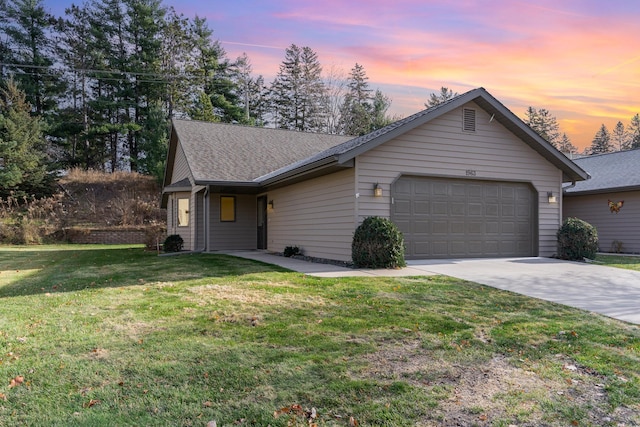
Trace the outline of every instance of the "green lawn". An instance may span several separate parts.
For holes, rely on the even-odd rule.
[[[640,271],[640,256],[630,256],[608,255],[597,255],[596,259],[596,263],[614,267]]]
[[[289,272],[276,267],[221,255],[202,254],[161,257],[138,248],[84,246],[4,247],[0,248],[0,425],[93,426],[111,425],[204,426],[215,419],[218,426],[251,425],[263,426],[360,425],[596,426],[640,423],[640,328],[592,314],[446,277],[320,279]]]

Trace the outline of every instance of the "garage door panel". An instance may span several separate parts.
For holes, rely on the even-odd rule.
[[[537,198],[529,185],[522,183],[420,177],[407,177],[399,178],[392,188],[394,198],[393,219],[405,236],[407,258],[483,257],[492,256],[526,256],[535,255],[535,247],[537,217],[535,211]]]
[[[412,222],[412,227],[411,229],[413,234],[423,234],[430,233],[431,231],[431,221],[427,220],[416,220]]]
[[[414,215],[429,215],[430,213],[430,205],[429,201],[415,200],[413,204],[413,211]]]
[[[410,200],[405,199],[401,199],[397,197],[396,196],[396,200],[394,200],[394,211],[397,215],[400,214],[410,214],[411,212],[411,204]]]
[[[467,210],[468,216],[479,216],[479,217],[483,215],[483,204],[479,202],[469,202],[467,206]]]
[[[432,206],[432,214],[437,215],[447,215],[448,213],[448,206],[447,202],[437,201],[433,201]]]

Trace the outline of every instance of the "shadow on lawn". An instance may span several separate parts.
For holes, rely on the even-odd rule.
[[[171,282],[212,277],[237,276],[247,274],[270,272],[286,272],[287,270],[276,266],[220,254],[187,254],[160,258],[155,252],[148,252],[140,248],[111,249],[107,248],[44,250],[32,249],[22,251],[0,249],[0,298],[49,293],[70,292],[87,289],[94,289],[144,285],[154,282]]]

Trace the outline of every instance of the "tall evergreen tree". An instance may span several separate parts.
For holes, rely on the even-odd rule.
[[[627,130],[629,135],[629,149],[640,149],[640,114],[635,114],[632,118]]]
[[[559,125],[555,116],[551,115],[550,111],[543,108],[539,109],[529,106],[525,114],[526,118],[524,121],[528,125],[543,138],[556,148],[559,146],[560,134]]]
[[[164,106],[168,118],[172,118],[177,115],[185,115],[191,100],[189,98],[191,82],[189,78],[185,78],[186,70],[189,60],[192,47],[189,35],[189,20],[182,15],[178,15],[174,8],[170,8],[167,12],[163,27],[161,49],[161,72],[164,76],[166,84]]]
[[[322,107],[325,94],[325,88],[321,77],[322,69],[316,53],[309,47],[300,48],[293,43],[285,52],[285,58],[280,66],[279,72],[271,86],[271,100],[275,125],[280,128],[304,131],[321,131],[323,127]]]
[[[618,121],[612,133],[611,137],[614,148],[617,148],[618,151],[628,150],[630,146],[629,141],[628,135],[624,126],[622,122]]]
[[[373,131],[382,128],[395,121],[400,118],[395,117],[391,117],[386,114],[391,105],[391,100],[379,90],[377,89],[372,101],[372,118],[370,131]]]
[[[0,91],[0,197],[5,198],[12,194],[16,196],[28,195],[45,196],[51,193],[51,180],[47,172],[46,141],[43,135],[40,117],[30,115],[31,107],[26,100],[25,94],[21,91],[13,80],[9,79]]]
[[[45,11],[43,0],[5,0],[5,10],[4,14],[5,26],[4,31],[8,39],[6,45],[5,60],[13,64],[10,70],[24,92],[27,100],[32,107],[33,113],[41,116],[52,112],[57,104],[57,97],[63,92],[64,88],[59,73],[53,66],[56,59],[53,51],[54,47],[54,38],[50,35],[55,31],[53,17]]]
[[[611,138],[610,134],[608,130],[604,124],[602,124],[601,127],[596,134],[592,142],[590,149],[590,155],[597,154],[607,153],[613,151],[613,147],[611,144]]]
[[[557,147],[561,152],[570,154],[577,153],[577,149],[571,142],[569,138],[566,133],[563,133],[559,143],[558,147]]]
[[[218,41],[212,39],[213,32],[208,26],[206,19],[196,16],[191,25],[190,35],[193,48],[191,56],[192,60],[187,71],[194,76],[195,82],[193,102],[199,102],[199,95],[202,91],[209,96],[216,115],[224,122],[243,122],[244,110],[239,104],[237,87],[232,78],[234,71],[234,64],[229,61],[224,50]]]
[[[436,94],[437,93],[431,93],[428,101],[424,105],[428,108],[434,107],[443,103],[459,95],[456,91],[455,94],[452,90],[446,87],[441,87],[440,93]]]
[[[253,77],[252,72],[252,66],[250,60],[244,52],[240,57],[237,58],[232,69],[233,71],[232,78],[237,91],[237,98],[238,106],[242,108],[243,114],[242,123],[254,125],[260,125],[262,122],[262,115],[266,107],[265,88],[263,76]]]
[[[352,135],[363,135],[371,131],[373,120],[373,109],[371,91],[368,82],[368,77],[362,65],[356,63],[350,72],[347,82],[348,91],[344,97],[344,100],[340,110],[341,114],[340,128],[343,134]]]

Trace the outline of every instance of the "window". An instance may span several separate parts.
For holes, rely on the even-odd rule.
[[[178,227],[185,227],[189,226],[189,206],[190,202],[188,198],[178,198]]]
[[[236,220],[235,201],[235,196],[220,196],[220,222],[233,222]]]

